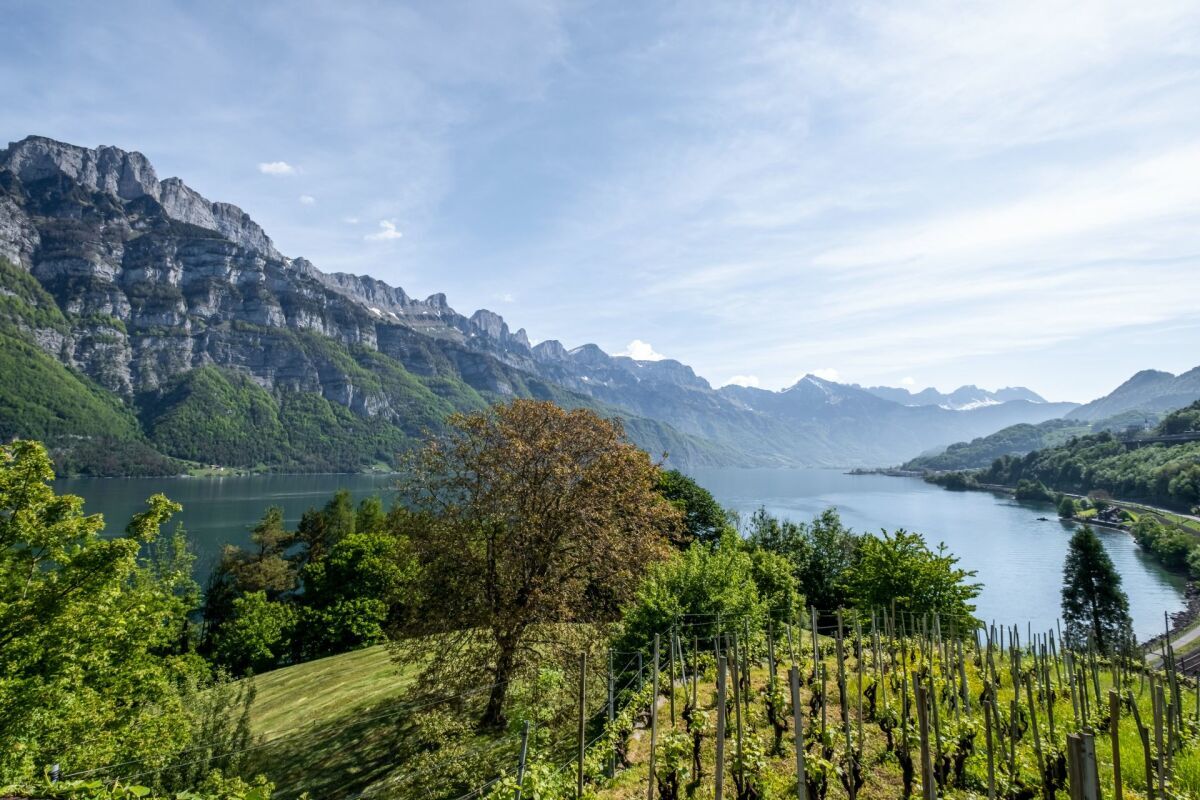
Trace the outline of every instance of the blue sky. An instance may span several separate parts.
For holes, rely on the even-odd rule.
[[[461,312],[488,307],[538,339],[679,359],[716,384],[734,381],[780,389],[807,371],[863,384],[1029,386],[1053,399],[1088,400],[1147,366],[1178,372],[1200,364],[1200,7],[1195,2],[813,3],[609,3],[605,2],[267,3],[49,3],[6,0],[0,67],[0,139],[42,134],[84,145],[112,144],[146,153],[163,177],[176,174],[210,198],[238,203],[263,225],[284,254],[308,257],[322,269],[370,273],[420,296],[443,291]]]

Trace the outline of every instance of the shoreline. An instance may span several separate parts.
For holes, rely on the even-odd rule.
[[[1156,635],[1138,644],[1144,649],[1149,650],[1166,638],[1170,639],[1192,627],[1200,620],[1200,580],[1189,579],[1184,573],[1185,582],[1184,595],[1184,608],[1175,612],[1166,612],[1170,627],[1168,631]],[[1110,523],[1076,516],[1068,517],[1058,516],[1058,521],[1122,531],[1133,537],[1129,525]],[[946,491],[981,491],[1015,497],[1015,488],[996,484],[982,484],[976,483],[959,488],[939,487]],[[928,472],[884,468],[855,470],[846,474],[855,475],[879,474],[897,477],[925,477]],[[1108,500],[1114,506],[1126,506],[1155,513],[1178,514],[1172,511],[1142,504],[1137,501]],[[1146,551],[1163,570],[1172,574],[1181,575],[1177,571],[1169,569],[1150,553]],[[1072,498],[1082,498],[1086,496],[1067,492],[1061,493]]]

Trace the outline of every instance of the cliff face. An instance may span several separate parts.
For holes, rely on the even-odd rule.
[[[306,262],[280,257],[263,230],[235,205],[210,202],[175,178],[159,181],[143,156],[107,147],[90,150],[32,137],[0,153],[0,232],[5,256],[29,270],[76,322],[69,334],[35,331],[44,348],[126,399],[158,389],[180,372],[211,364],[244,370],[269,389],[318,392],[363,414],[388,413],[388,399],[356,385],[347,371],[296,346],[294,334],[314,334],[353,348],[365,348],[396,357],[415,372],[430,374],[447,368],[473,377],[479,389],[506,395],[511,390],[502,369],[488,368],[484,356],[461,346],[462,336],[432,343],[416,335],[422,327],[469,329],[444,303],[411,301],[403,292],[371,279],[324,275]]]

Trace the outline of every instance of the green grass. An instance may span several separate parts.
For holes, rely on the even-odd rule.
[[[256,696],[251,709],[251,727],[258,747],[251,755],[249,770],[266,774],[277,786],[276,798],[294,798],[306,791],[314,798],[353,797],[402,766],[393,759],[392,749],[399,727],[407,716],[400,698],[412,680],[393,663],[386,647],[381,645],[280,669],[255,677]]]
[[[251,710],[253,731],[256,736],[271,738],[306,727],[326,724],[353,715],[369,713],[399,696],[408,686],[411,676],[403,673],[391,659],[386,646],[380,645],[272,671],[254,678],[257,695]]]

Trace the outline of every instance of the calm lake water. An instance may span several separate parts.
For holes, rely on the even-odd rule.
[[[1040,631],[1052,627],[1059,612],[1062,563],[1073,526],[1059,522],[1050,504],[1028,504],[981,492],[949,492],[916,479],[881,476],[850,476],[834,470],[760,470],[698,469],[693,476],[727,506],[747,515],[761,506],[777,515],[804,522],[829,507],[836,507],[847,524],[858,531],[904,528],[924,534],[931,545],[944,541],[965,568],[975,570],[984,586],[976,611],[984,620],[1024,624],[1027,619]],[[179,519],[188,531],[198,556],[198,571],[206,575],[225,543],[247,544],[249,531],[268,505],[281,505],[288,523],[294,525],[307,507],[322,505],[338,489],[348,489],[357,499],[378,493],[390,504],[393,477],[357,475],[268,475],[228,478],[75,479],[58,481],[57,490],[84,496],[88,511],[104,513],[110,531],[118,533],[151,493],[162,492],[185,506]],[[1124,532],[1096,529],[1123,578],[1138,636],[1143,639],[1161,630],[1164,611],[1174,612],[1183,608],[1183,579],[1160,568]]]

